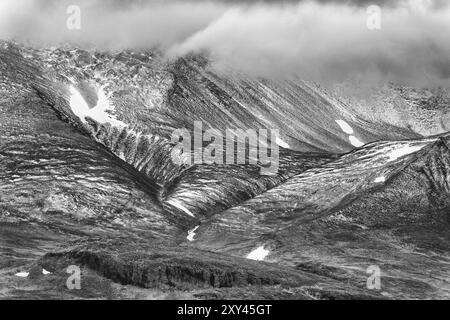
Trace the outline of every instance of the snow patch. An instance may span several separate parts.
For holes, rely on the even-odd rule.
[[[376,183],[382,183],[386,181],[386,178],[383,176],[379,176],[381,177],[377,177],[374,181]]]
[[[269,253],[269,250],[267,250],[263,247],[265,246],[261,246],[259,247],[248,254],[246,258],[249,259],[259,261],[263,261]]]
[[[358,139],[358,138],[353,135],[354,134],[354,130],[353,129],[346,121],[342,120],[335,120],[335,121],[340,127],[343,132],[349,135],[349,140],[352,145],[356,147],[360,147],[364,145],[364,143]]]
[[[348,123],[343,120],[335,120],[335,121],[340,127],[343,132],[347,134],[351,135],[355,132],[354,131],[350,125]]]
[[[173,199],[166,202],[169,204],[170,204],[175,207],[181,210],[187,214],[192,217],[195,217],[193,213],[185,207],[184,206],[180,201],[176,199]]]
[[[119,127],[126,127],[126,124],[119,120],[113,116],[114,108],[106,95],[103,87],[100,87],[97,93],[98,98],[97,105],[91,109],[79,91],[72,85],[69,88],[71,94],[70,99],[70,106],[74,114],[84,123],[86,123],[86,117],[90,117],[101,124],[109,123],[114,126]]]
[[[86,122],[85,117],[89,112],[89,108],[90,109],[88,105],[78,90],[72,85],[69,88],[71,94],[70,99],[70,106],[72,110],[73,113],[85,123]]]
[[[290,145],[285,142],[278,137],[276,139],[276,143],[280,146],[287,149],[290,148]]]
[[[188,231],[188,233],[187,240],[190,241],[194,241],[194,238],[196,234],[195,231],[201,226],[197,226],[193,229]]]
[[[403,156],[416,152],[420,150],[425,146],[423,145],[421,146],[405,146],[398,149],[392,151],[388,154],[389,158],[388,162],[389,161],[394,161],[398,159]]]
[[[352,135],[348,137],[350,138],[349,139],[351,144],[356,147],[360,147],[364,145],[364,143],[354,136]]]
[[[16,273],[15,276],[21,277],[25,278],[29,276],[29,272],[18,272],[20,273]]]

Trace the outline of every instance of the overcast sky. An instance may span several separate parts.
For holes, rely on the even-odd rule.
[[[314,1],[227,0],[219,1],[193,0],[188,1],[136,0],[0,0],[0,38],[28,41],[43,45],[66,41],[83,46],[92,46],[102,48],[147,48],[159,46],[171,57],[198,50],[208,50],[219,64],[228,64],[246,72],[269,77],[295,73],[304,78],[322,82],[331,82],[353,79],[387,82],[392,81],[418,85],[450,85],[450,9],[445,0],[429,0],[391,1],[387,0],[357,1],[320,0]],[[66,12],[68,4],[78,4],[81,9],[81,30],[67,30],[66,21],[69,16]],[[368,30],[366,23],[368,18],[367,7],[375,3],[381,7],[381,30]]]

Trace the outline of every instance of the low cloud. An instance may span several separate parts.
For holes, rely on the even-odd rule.
[[[332,4],[303,3],[286,7],[274,8],[259,7],[230,9],[220,18],[179,45],[172,49],[174,53],[180,54],[198,49],[210,50],[218,61],[264,76],[281,76],[285,74],[294,73],[324,83],[344,80],[398,82],[416,85],[448,85],[450,74],[450,43],[447,38],[450,33],[450,12],[448,8],[433,10],[425,6],[406,6],[398,8],[381,8],[381,30],[369,30],[366,25],[368,15],[366,9]]]
[[[258,76],[279,77],[293,74],[325,84],[347,80],[385,83],[390,81],[419,86],[449,86],[450,82],[450,10],[445,1],[429,0],[381,1],[277,1],[209,1],[193,0],[185,2],[173,1],[108,1],[92,0],[64,1],[2,0],[0,4],[0,37],[44,45],[60,42],[71,42],[81,46],[92,46],[104,49],[113,48],[145,48],[160,47],[172,57],[195,51],[209,51],[218,66],[229,66]],[[78,4],[82,11],[82,30],[71,30],[66,29],[67,14],[66,9],[69,4]],[[369,30],[365,24],[368,18],[367,5],[378,4],[381,9],[381,30]]]
[[[113,48],[149,48],[157,46],[166,48],[185,39],[221,16],[226,9],[223,5],[210,3],[169,1],[168,3],[160,1],[74,0],[0,0],[0,38],[21,41],[28,41],[34,44],[43,45],[65,42],[73,43],[82,46],[92,46],[104,49]],[[65,26],[69,15],[66,9],[72,5],[78,5],[81,10],[81,30],[70,30]]]

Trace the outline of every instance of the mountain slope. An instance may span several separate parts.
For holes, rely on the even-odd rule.
[[[341,157],[318,168],[307,170],[275,188],[216,216],[196,230],[195,240],[189,246],[296,267],[302,270],[312,270],[360,284],[364,283],[366,269],[371,265],[378,265],[384,274],[383,288],[388,296],[417,298],[449,296],[448,272],[441,272],[450,259],[448,250],[450,242],[448,230],[450,209],[449,196],[449,166],[450,162],[449,135],[439,137],[405,142],[384,142],[372,144]],[[427,277],[430,272],[436,274],[436,278]]]
[[[95,52],[64,46],[57,48],[34,48],[2,42],[0,46],[0,159],[0,293],[1,297],[98,298],[174,297],[197,298],[298,298],[302,299],[365,298],[445,298],[449,296],[448,274],[449,150],[448,134],[423,138],[429,121],[431,133],[446,118],[437,116],[426,122],[414,116],[396,122],[368,106],[344,101],[316,85],[294,78],[282,80],[254,78],[232,70],[216,70],[206,56],[192,55],[169,61],[159,52]],[[172,160],[172,132],[183,127],[193,134],[195,121],[202,121],[204,130],[279,129],[280,160],[277,174],[269,176],[260,175],[262,164],[180,164]],[[86,279],[84,290],[70,293],[65,286],[67,265],[79,264]],[[383,271],[382,291],[369,291],[366,286],[366,268],[371,265],[378,265]],[[400,115],[414,106],[405,100],[396,109]],[[16,275],[19,271],[30,275],[24,279]],[[418,126],[408,125],[415,119]],[[208,147],[204,144],[195,153]]]

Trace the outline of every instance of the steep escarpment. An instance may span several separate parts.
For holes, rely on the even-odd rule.
[[[351,297],[344,292],[352,292],[353,297],[365,299],[379,299],[380,295],[362,290],[350,285],[341,285],[331,278],[273,265],[232,257],[224,259],[221,255],[193,249],[155,246],[129,250],[130,244],[125,245],[120,241],[106,241],[98,239],[94,239],[88,243],[77,245],[70,250],[47,254],[38,262],[39,266],[56,274],[70,264],[78,265],[89,270],[94,270],[107,279],[111,280],[124,286],[122,290],[127,290],[125,286],[133,285],[140,287],[142,292],[146,290],[155,290],[162,292],[169,289],[176,295],[186,291],[193,292],[193,296],[213,299],[240,296],[250,295],[275,299],[285,298],[310,299],[320,296],[326,299],[339,299]]]

